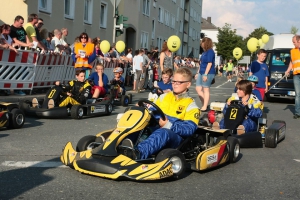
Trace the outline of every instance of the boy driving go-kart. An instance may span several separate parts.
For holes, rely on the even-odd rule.
[[[192,74],[190,70],[186,68],[179,68],[175,73],[173,78],[172,83],[173,92],[166,93],[161,95],[154,103],[162,110],[165,115],[165,119],[161,118],[160,117],[159,122],[160,128],[156,130],[145,140],[141,142],[136,146],[134,148],[132,141],[129,139],[125,139],[121,145],[129,147],[123,154],[133,159],[144,159],[156,153],[164,147],[169,148],[177,148],[183,140],[185,138],[192,135],[196,131],[197,127],[199,121],[200,111],[195,102],[193,98],[189,97],[188,92],[188,88],[191,86]]]
[[[257,130],[258,123],[258,119],[262,116],[263,104],[258,100],[256,96],[252,94],[252,83],[247,80],[241,80],[236,84],[237,89],[237,93],[232,96],[228,99],[224,109],[223,110],[224,118],[220,122],[220,129],[228,129],[232,130],[234,134],[236,133],[239,135],[249,132]],[[217,122],[213,124],[214,128],[218,127]]]

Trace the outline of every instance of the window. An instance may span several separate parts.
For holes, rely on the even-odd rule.
[[[38,3],[39,11],[50,13],[52,12],[52,0],[39,0]]]
[[[172,15],[171,20],[171,28],[175,29],[175,17],[176,16]]]
[[[143,0],[143,14],[147,15],[148,17],[150,14],[150,0]]]
[[[176,0],[172,0],[175,4],[176,4]]]
[[[184,9],[185,0],[181,0],[180,7],[182,9]]]
[[[169,26],[170,24],[170,15],[169,11],[165,10],[165,25]]]
[[[147,32],[143,32],[142,30],[141,35],[141,43],[140,47],[143,48],[148,48],[148,44],[149,34]]]
[[[164,18],[164,9],[160,7],[159,6],[158,20],[159,22],[163,23],[164,21],[163,22]]]
[[[157,46],[159,49],[160,50],[161,50],[163,42],[163,41],[162,37],[158,37],[157,40]]]
[[[85,0],[84,3],[84,23],[91,24],[92,24],[92,6],[93,0]]]
[[[65,0],[64,3],[65,8],[64,13],[65,18],[75,19],[74,18],[74,14],[75,4],[75,0]]]
[[[153,19],[152,22],[152,30],[151,39],[153,39],[154,41],[155,37],[155,19]]]
[[[106,28],[107,24],[107,3],[102,2],[100,6],[100,27],[102,28]]]
[[[177,11],[177,16],[176,21],[179,21],[179,11],[180,13],[179,9],[180,9],[178,6]]]
[[[183,32],[183,23],[180,19],[180,24],[179,31],[182,32]]]

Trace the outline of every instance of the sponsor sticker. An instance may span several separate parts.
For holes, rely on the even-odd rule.
[[[142,165],[142,170],[146,171],[147,169],[148,171],[148,165]]]
[[[164,170],[160,172],[159,171],[160,178],[164,178],[169,176],[173,174],[172,168],[171,167],[169,168]]]
[[[214,154],[208,155],[207,158],[207,164],[212,164],[218,161],[218,154],[216,153]]]

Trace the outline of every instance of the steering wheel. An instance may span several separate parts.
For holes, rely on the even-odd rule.
[[[150,111],[150,112],[152,116],[152,110],[151,112],[147,106],[145,106],[145,104],[149,104],[155,108],[157,113],[158,113],[161,118],[165,121],[166,119],[165,115],[161,109],[155,104],[152,102],[148,100],[140,100],[139,102],[138,100],[138,105],[141,107],[143,107]]]

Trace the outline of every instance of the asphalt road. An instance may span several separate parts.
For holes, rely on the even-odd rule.
[[[275,149],[266,148],[248,149],[242,149],[237,163],[229,164],[207,172],[187,172],[184,178],[174,181],[139,182],[125,181],[116,181],[85,175],[61,165],[59,158],[63,146],[69,141],[76,144],[80,138],[86,135],[94,135],[101,131],[115,127],[117,114],[124,111],[124,107],[115,107],[112,115],[108,116],[78,120],[66,119],[55,120],[47,119],[27,118],[23,128],[16,130],[0,129],[0,199],[134,199],[273,199],[300,199],[300,153],[299,120],[293,119],[293,101],[280,101],[282,102],[265,103],[265,111],[268,115],[269,124],[275,119],[287,121],[287,132],[286,139],[280,143]],[[231,95],[235,82],[225,83],[225,78],[217,77],[216,82],[212,88],[211,101],[223,101]],[[134,100],[147,97],[148,93],[134,94]],[[192,97],[196,97],[195,86],[192,86],[190,93]],[[196,103],[200,106],[198,98]]]

